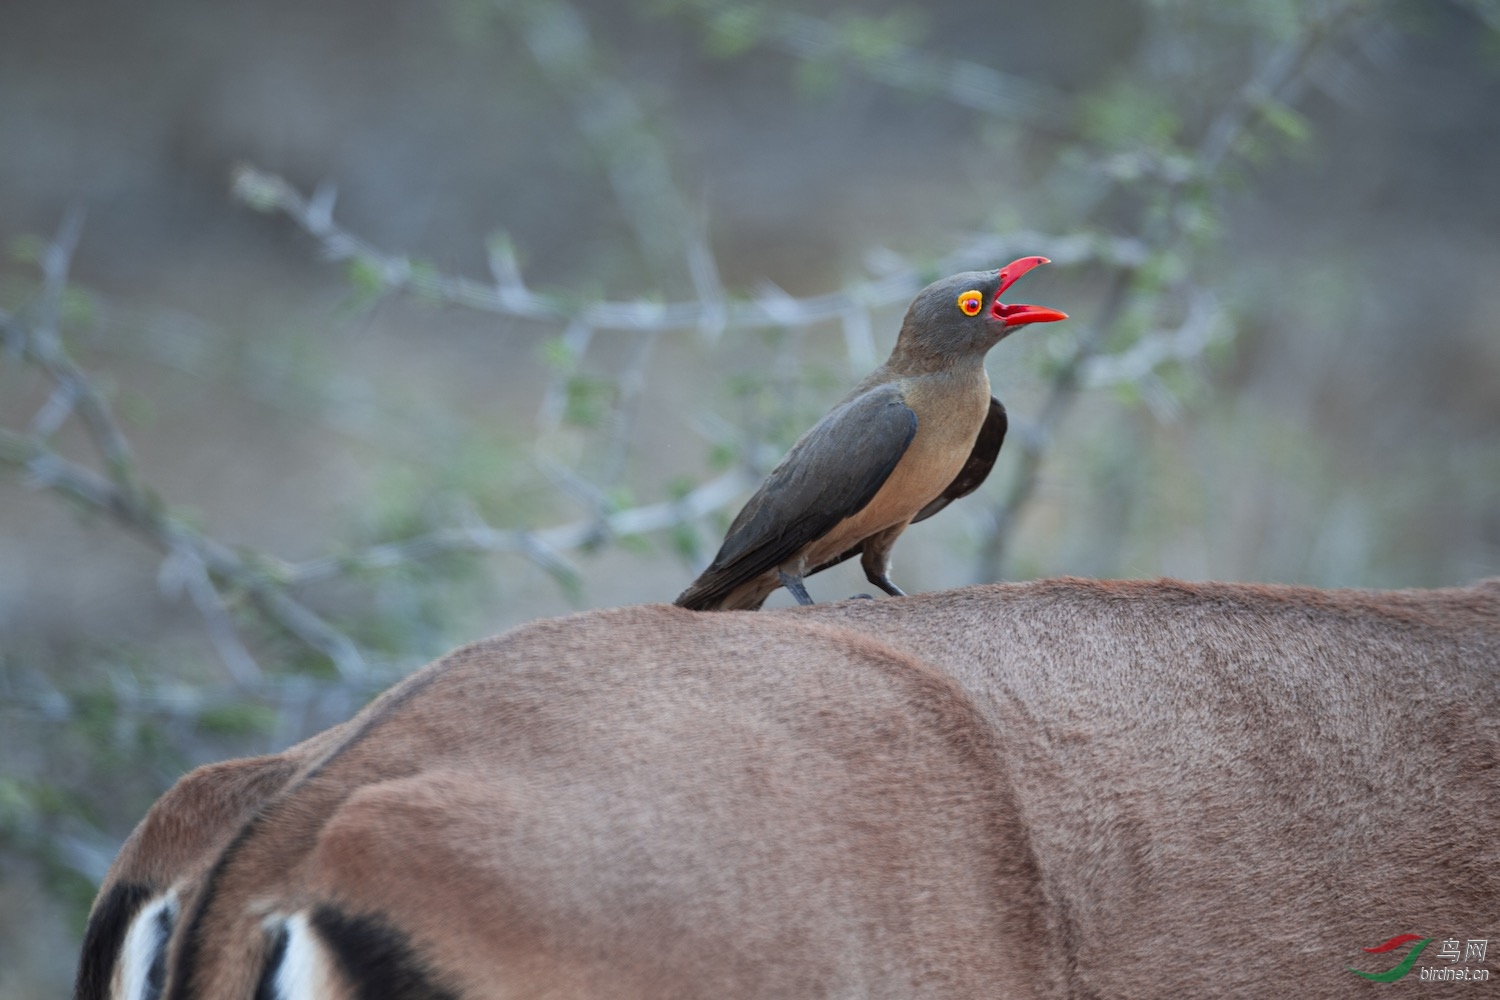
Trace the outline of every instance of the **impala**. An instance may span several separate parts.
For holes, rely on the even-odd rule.
[[[156,803],[124,846],[102,886],[85,935],[77,999],[297,998],[1344,997],[1381,989],[1350,970],[1389,975],[1406,951],[1364,952],[1395,937],[1500,939],[1500,579],[1446,591],[1359,591],[1217,584],[1059,580],[755,613],[640,606],[539,621],[454,652],[398,684],[351,720],[277,755],[200,767]]]

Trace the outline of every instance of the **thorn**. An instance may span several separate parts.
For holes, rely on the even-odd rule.
[[[326,235],[332,227],[332,215],[337,196],[337,184],[326,180],[319,183],[308,200],[306,214],[306,224],[309,231],[318,236]]]

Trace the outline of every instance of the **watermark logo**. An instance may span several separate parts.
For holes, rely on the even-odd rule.
[[[1467,967],[1468,963],[1482,966],[1486,959],[1488,939],[1467,939],[1462,942],[1456,937],[1442,939],[1434,958],[1450,964],[1433,967],[1424,966],[1419,969],[1418,977],[1422,982],[1440,981],[1447,982],[1488,981],[1490,977],[1489,969]],[[1369,954],[1385,954],[1392,953],[1410,944],[1410,949],[1396,966],[1381,972],[1367,972],[1347,966],[1348,970],[1363,978],[1377,982],[1393,982],[1409,975],[1424,951],[1436,938],[1411,933],[1396,936],[1378,945],[1361,949]],[[1460,960],[1466,963],[1466,967],[1456,967]]]

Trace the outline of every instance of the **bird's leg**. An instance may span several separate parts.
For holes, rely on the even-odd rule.
[[[861,563],[868,581],[892,596],[907,596],[890,578],[889,573],[890,566],[889,557],[890,548],[896,538],[905,527],[904,523],[893,531],[889,531],[865,540]]]
[[[806,590],[800,575],[793,575],[782,569],[779,573],[781,583],[801,605],[811,605],[815,603]]]

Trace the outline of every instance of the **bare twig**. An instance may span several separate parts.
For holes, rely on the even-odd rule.
[[[1200,177],[1213,177],[1235,144],[1306,71],[1310,59],[1329,39],[1339,27],[1363,5],[1359,0],[1335,4],[1321,16],[1312,18],[1296,37],[1272,49],[1257,67],[1256,71],[1214,117],[1197,148],[1195,157]]]
[[[1165,364],[1176,361],[1189,361],[1200,358],[1211,343],[1224,331],[1226,318],[1215,296],[1206,290],[1198,290],[1191,297],[1185,318],[1177,327],[1145,334],[1130,347],[1116,354],[1094,355],[1085,362],[1077,380],[1081,388],[1094,388],[1138,382],[1149,377]]]
[[[1136,285],[1138,264],[1118,264],[1096,319],[1077,340],[1073,352],[1053,376],[1048,396],[1035,423],[1022,429],[1022,458],[1008,491],[991,511],[987,533],[977,560],[975,578],[981,582],[1004,579],[1006,550],[1020,516],[1036,491],[1046,448],[1070,410],[1096,355],[1141,294]],[[1211,184],[1239,139],[1259,122],[1269,107],[1297,83],[1314,53],[1331,38],[1336,27],[1361,6],[1358,0],[1348,0],[1308,23],[1299,35],[1272,49],[1208,125],[1192,159],[1193,168],[1162,177],[1168,196],[1187,183]],[[1169,212],[1162,221],[1146,224],[1139,244],[1151,255],[1169,252],[1182,244],[1187,235],[1179,213]],[[1140,347],[1142,353],[1118,360],[1118,366],[1140,363],[1154,348]],[[1211,335],[1205,331],[1194,343],[1205,347]],[[1093,368],[1096,377],[1111,370],[1108,364]]]
[[[57,385],[52,397],[32,421],[37,433],[53,434],[70,413],[77,410],[111,477],[122,492],[133,498],[140,492],[136,477],[136,460],[122,431],[92,381],[85,376],[63,349],[60,331],[68,275],[83,223],[83,211],[76,207],[67,211],[56,235],[43,252],[41,260],[43,281],[40,300],[34,311],[37,318],[22,331],[17,327],[12,333],[23,346],[23,355],[46,371]],[[0,322],[11,327],[18,321],[0,312]]]
[[[444,553],[515,553],[534,558],[540,545],[550,553],[572,552],[595,544],[601,519],[592,517],[544,529],[498,529],[477,520],[461,526],[439,529],[413,538],[376,545],[352,554],[322,557],[299,563],[278,563],[276,577],[288,584],[304,585],[340,576],[351,571],[384,568]],[[755,484],[747,472],[736,469],[703,483],[679,499],[615,511],[602,518],[603,525],[610,536],[642,535],[672,528],[722,510]]]
[[[365,668],[354,643],[252,569],[236,552],[202,535],[171,514],[141,483],[138,464],[123,432],[99,389],[64,350],[60,333],[63,303],[72,257],[81,231],[82,213],[70,210],[42,257],[42,292],[31,322],[0,311],[0,324],[9,340],[22,344],[22,356],[46,372],[55,384],[48,401],[33,418],[25,435],[0,428],[0,461],[24,469],[31,485],[57,492],[93,509],[103,511],[162,551],[167,557],[162,577],[169,590],[185,590],[203,616],[226,669],[238,684],[257,682],[260,672],[236,633],[218,587],[243,591],[274,620],[302,639],[330,656],[344,676],[358,676]],[[105,476],[59,454],[47,442],[75,412],[103,460]]]
[[[604,173],[644,255],[664,287],[670,287],[682,259],[683,235],[693,230],[671,174],[666,151],[647,124],[645,115],[628,87],[605,71],[607,61],[594,44],[585,20],[567,0],[526,0],[498,5],[500,10],[518,21],[528,49],[557,92],[569,102],[580,131],[604,164]]]
[[[322,214],[311,212],[309,201],[281,178],[242,166],[236,173],[235,190],[240,198],[258,209],[281,211],[321,241],[325,256],[334,259],[358,259],[397,288],[409,287],[433,298],[519,319],[568,323],[565,337],[570,363],[545,394],[539,422],[543,428],[557,425],[573,363],[600,330],[619,330],[645,333],[722,326],[740,329],[778,328],[794,332],[827,322],[841,322],[852,354],[873,354],[866,325],[855,317],[877,309],[905,303],[922,285],[928,272],[888,252],[882,259],[882,274],[837,292],[798,298],[768,284],[747,300],[726,302],[716,297],[697,302],[599,301],[569,310],[527,289],[505,245],[492,252],[493,287],[426,268],[414,269],[405,258],[383,253]],[[975,234],[930,269],[941,272],[991,264],[1010,255],[1040,253],[1062,266],[1096,262],[1112,268],[1126,284],[1150,254],[1146,243],[1133,239],[1080,234],[1058,237],[1029,231],[1003,235]],[[1015,490],[996,519],[997,530],[1006,535],[1018,509],[1029,500],[1040,461],[1040,442],[1067,410],[1081,366],[1096,352],[1116,318],[1107,314],[1084,335],[1058,377]],[[597,540],[602,525],[598,520],[585,537]]]
[[[903,91],[943,98],[961,107],[996,118],[1056,129],[1063,128],[1071,117],[1072,103],[1054,88],[971,61],[940,56],[891,37],[871,47],[852,42],[850,26],[816,16],[728,0],[693,0],[681,6],[704,18],[747,34],[746,41],[759,41],[815,65],[837,65],[865,73],[878,82]]]
[[[253,657],[240,639],[231,616],[202,558],[188,544],[178,544],[164,559],[158,575],[159,587],[170,597],[185,591],[201,615],[214,646],[235,684],[247,688],[262,681],[263,676]]]
[[[1041,253],[1062,266],[1099,262],[1129,274],[1146,261],[1147,247],[1137,240],[1081,234],[1060,237],[1032,232],[974,235],[928,270],[886,253],[881,274],[833,293],[799,298],[766,284],[749,300],[725,301],[706,250],[700,256],[698,290],[706,295],[702,300],[660,303],[645,300],[593,302],[570,310],[527,289],[506,243],[491,246],[491,268],[496,283],[490,286],[428,268],[414,269],[406,258],[384,253],[341,227],[324,213],[312,211],[312,204],[283,179],[242,165],[237,171],[233,189],[242,200],[258,209],[281,211],[319,240],[329,259],[359,259],[370,273],[382,275],[392,288],[410,288],[440,300],[521,320],[567,323],[563,342],[569,356],[544,395],[538,422],[543,430],[555,428],[565,405],[568,382],[577,370],[577,362],[599,331],[617,330],[651,334],[685,329],[779,329],[794,332],[829,322],[841,322],[852,358],[873,362],[873,345],[868,322],[869,311],[905,303],[923,284],[929,273],[988,266],[1010,255]],[[1081,343],[1079,356],[1068,365],[1071,373],[1094,352]],[[648,359],[652,340],[644,341],[636,360]],[[597,540],[604,522],[597,522],[589,537]]]
[[[851,363],[861,369],[874,362],[870,313],[906,302],[931,273],[991,264],[1009,254],[1043,253],[1059,264],[1100,263],[1114,275],[1099,312],[1055,377],[1035,425],[1022,431],[1022,466],[996,513],[981,575],[999,577],[1012,527],[1036,488],[1046,442],[1063,420],[1080,388],[1122,380],[1149,381],[1162,362],[1197,356],[1214,334],[1216,310],[1197,310],[1176,332],[1148,336],[1120,355],[1100,359],[1099,350],[1136,300],[1138,269],[1185,238],[1177,218],[1137,239],[1082,235],[1060,237],[1030,232],[973,235],[928,268],[887,253],[877,274],[827,294],[797,298],[769,286],[739,299],[725,293],[707,238],[673,187],[665,153],[649,134],[644,114],[625,91],[597,74],[592,41],[578,13],[564,0],[526,0],[516,9],[529,48],[550,79],[572,100],[580,128],[604,157],[606,173],[643,251],[660,272],[670,259],[685,262],[694,298],[661,302],[642,299],[569,304],[528,289],[507,240],[491,242],[489,283],[447,274],[379,249],[338,225],[331,184],[305,196],[279,177],[242,166],[233,182],[236,196],[259,209],[284,213],[313,237],[329,260],[356,261],[389,292],[410,291],[515,320],[564,326],[568,360],[545,395],[537,423],[544,433],[560,421],[570,379],[595,336],[605,331],[632,332],[639,338],[621,377],[609,434],[606,485],[619,480],[653,351],[661,334],[675,330],[783,329],[790,345],[819,323],[840,324]],[[97,386],[63,350],[59,329],[70,264],[81,226],[81,212],[70,213],[42,257],[43,287],[34,317],[26,321],[0,313],[5,340],[51,377],[54,389],[22,433],[0,429],[0,461],[25,469],[30,482],[102,511],[164,552],[163,583],[193,599],[232,677],[241,685],[258,681],[258,671],[234,628],[225,595],[241,595],[270,619],[334,660],[345,677],[362,677],[366,668],[356,644],[292,596],[291,589],[348,573],[451,552],[510,552],[529,559],[569,586],[579,577],[567,554],[615,537],[671,528],[724,508],[751,485],[751,472],[739,468],[701,485],[678,500],[614,511],[602,488],[570,474],[556,478],[581,497],[591,517],[551,528],[496,528],[470,512],[459,524],[347,555],[289,563],[264,554],[236,552],[177,519],[144,485],[128,442]],[[1046,108],[1053,98],[981,67],[936,61],[911,47],[894,43],[878,53],[848,51],[838,25],[797,14],[774,14],[762,30],[773,43],[807,58],[838,57],[895,86],[924,88],[988,113],[1025,116]],[[1314,52],[1354,4],[1348,2],[1269,55],[1209,125],[1189,169],[1155,178],[1169,188],[1209,181],[1238,141],[1297,80]],[[48,443],[76,415],[103,459],[104,475],[61,455]],[[704,12],[725,6],[704,0]]]
[[[184,589],[204,617],[211,636],[236,684],[259,683],[260,673],[235,632],[220,590],[242,592],[257,608],[297,638],[328,656],[346,679],[362,678],[368,670],[355,643],[289,594],[289,589],[337,577],[352,571],[384,568],[445,553],[509,552],[523,556],[564,581],[577,581],[579,574],[563,554],[597,544],[602,529],[606,536],[640,535],[667,529],[721,510],[752,485],[748,474],[738,469],[709,481],[676,500],[613,511],[577,522],[541,529],[497,529],[470,515],[463,524],[399,542],[381,544],[351,555],[325,557],[294,564],[265,554],[241,555],[171,515],[148,491],[127,492],[121,484],[59,454],[37,436],[0,428],[0,463],[23,469],[32,487],[50,490],[105,514],[167,554],[162,577],[167,590]],[[73,362],[58,354],[80,391],[97,397],[97,391]],[[30,332],[13,317],[0,316],[7,331],[24,337]]]
[[[171,557],[181,561],[185,554],[202,565],[216,585],[244,592],[268,617],[308,644],[329,656],[343,676],[356,677],[365,673],[364,661],[352,641],[284,591],[231,549],[205,536],[165,511],[160,502],[149,496],[130,496],[112,481],[62,456],[35,439],[0,428],[0,462],[25,469],[31,486],[56,492],[106,514]],[[254,677],[234,650],[225,665],[236,679]],[[197,606],[214,617],[219,601],[208,602],[188,588]],[[209,622],[211,630],[221,628],[225,621],[216,617]],[[230,648],[215,640],[222,653]]]
[[[45,371],[54,380],[53,390],[24,433],[0,427],[0,463],[22,469],[31,487],[49,490],[106,515],[165,554],[160,577],[164,592],[186,594],[198,610],[231,678],[241,687],[258,685],[265,680],[238,634],[225,595],[238,594],[297,639],[328,656],[346,680],[367,675],[364,659],[355,642],[290,594],[291,589],[356,570],[377,568],[451,552],[510,552],[529,559],[572,589],[581,576],[565,555],[613,536],[640,534],[670,528],[721,509],[750,485],[745,474],[738,471],[712,480],[678,500],[615,511],[591,483],[586,500],[596,513],[584,521],[543,529],[497,529],[470,513],[461,524],[402,542],[379,545],[351,556],[327,557],[295,565],[263,553],[240,553],[203,534],[175,515],[141,482],[138,466],[124,434],[97,386],[64,350],[58,330],[70,256],[77,240],[80,216],[70,215],[44,257],[43,292],[34,323],[0,311],[0,330],[24,358]],[[75,414],[105,461],[106,475],[60,454],[48,441]],[[344,238],[332,222],[332,188],[324,188],[298,206],[307,225],[335,242]],[[650,348],[660,331],[648,327],[625,376],[633,408],[641,395]],[[495,267],[501,280],[517,286],[502,258]],[[591,328],[579,324],[580,338],[591,334]]]
[[[1008,490],[1000,503],[992,509],[989,529],[980,549],[977,572],[980,583],[1000,579],[1008,544],[1020,515],[1031,499],[1038,484],[1040,471],[1051,437],[1072,405],[1077,392],[1080,371],[1118,320],[1126,304],[1135,275],[1134,269],[1118,269],[1107,291],[1097,319],[1080,336],[1073,352],[1052,379],[1047,397],[1036,420],[1020,430],[1021,457]]]
[[[639,416],[645,393],[651,361],[662,334],[658,331],[648,331],[640,334],[625,367],[616,381],[618,395],[610,422],[602,470],[598,478],[605,487],[613,487],[623,478],[629,461],[634,430]]]
[[[529,50],[556,90],[568,100],[580,131],[604,164],[606,177],[645,257],[666,289],[683,264],[697,294],[707,305],[717,302],[722,313],[723,292],[705,229],[693,221],[672,177],[667,153],[627,85],[606,73],[607,59],[597,50],[583,16],[565,0],[527,0],[499,5],[502,11],[518,20]],[[640,334],[625,370],[615,381],[602,474],[598,477],[606,489],[618,482],[626,467],[650,361],[661,332],[647,329]],[[562,401],[592,339],[593,329],[574,320],[564,337],[569,364],[557,373],[543,401],[544,426],[555,427],[564,407]],[[709,313],[703,325],[707,333],[723,321]],[[602,518],[607,504],[595,504]]]
[[[725,302],[698,301],[602,300],[573,307],[530,290],[502,260],[505,281],[488,284],[426,268],[414,269],[408,258],[383,252],[336,224],[310,216],[307,199],[281,177],[243,165],[235,171],[235,196],[258,210],[282,212],[319,241],[325,258],[336,261],[360,260],[394,290],[412,290],[441,302],[514,318],[553,324],[577,321],[596,331],[668,331],[726,327],[751,330],[839,321],[852,308],[880,309],[907,302],[929,274],[985,266],[1009,255],[1041,253],[1060,265],[1094,263],[1135,267],[1146,260],[1147,248],[1139,240],[1088,234],[1058,236],[1023,230],[1006,234],[974,234],[926,268],[905,261],[874,279],[854,283],[842,291],[797,298],[783,293]]]

